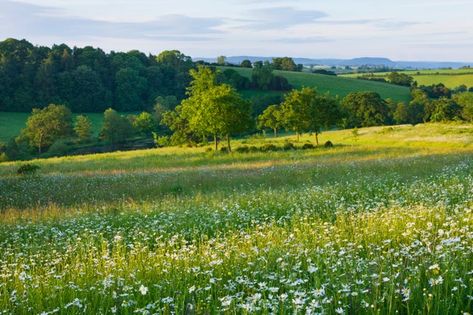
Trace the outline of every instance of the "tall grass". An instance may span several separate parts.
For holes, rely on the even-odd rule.
[[[471,136],[467,125],[428,125],[394,130],[378,128],[361,130],[359,138],[353,139],[349,132],[333,132],[324,134],[342,146],[330,150],[320,149],[301,151],[224,155],[212,155],[203,148],[154,150],[35,161],[43,168],[37,177],[19,177],[12,174],[18,163],[0,165],[0,261],[0,312],[7,314],[169,314],[243,313],[406,314],[462,314],[473,309],[473,165]],[[247,144],[264,144],[263,140],[245,140]],[[287,139],[272,139],[274,143],[282,143]]]

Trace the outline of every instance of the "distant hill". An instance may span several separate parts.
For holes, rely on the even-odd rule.
[[[369,66],[384,67],[400,69],[430,69],[453,68],[455,69],[470,65],[473,66],[473,63],[461,62],[447,62],[425,61],[393,61],[387,58],[365,57],[360,58],[348,59],[321,59],[299,58],[294,58],[294,61],[298,64],[302,64],[308,66],[312,65],[325,66],[348,66],[352,67]],[[234,56],[230,57],[227,57],[227,62],[234,64],[240,64],[243,60],[247,59],[253,62],[258,61],[271,61],[274,57],[248,56]],[[195,61],[201,60],[208,62],[216,62],[216,58],[194,58]]]

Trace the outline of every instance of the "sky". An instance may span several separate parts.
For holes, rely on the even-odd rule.
[[[192,57],[213,57],[221,55],[282,56],[317,58],[386,57],[394,60],[423,61],[473,61],[473,0],[279,0],[116,0],[0,0],[0,40],[11,37],[28,40],[37,45],[48,45],[65,43],[71,46],[95,46],[105,50],[126,51],[135,49],[154,54],[167,49],[177,49]]]

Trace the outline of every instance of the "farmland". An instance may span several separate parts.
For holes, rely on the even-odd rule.
[[[450,88],[455,88],[461,85],[465,85],[468,87],[473,87],[473,69],[449,69],[447,70],[433,70],[411,71],[403,71],[401,72],[409,75],[413,77],[415,81],[417,81],[419,85],[423,85],[427,86],[441,83]],[[375,73],[375,77],[379,77],[381,78],[386,77],[389,73]],[[349,75],[344,75],[344,77],[355,78],[362,74],[351,74]]]
[[[59,314],[208,313],[253,313],[458,314],[471,311],[473,304],[473,126],[465,124],[428,124],[413,126],[380,127],[328,132],[321,134],[322,142],[330,140],[336,145],[332,148],[223,154],[208,152],[207,147],[187,148],[174,147],[141,151],[35,160],[40,169],[37,175],[22,177],[15,174],[20,162],[0,163],[0,309],[8,314],[55,313]],[[234,146],[262,147],[272,144],[280,148],[289,141],[299,147],[315,139],[307,134],[297,143],[293,137],[240,139]]]
[[[299,72],[278,71],[274,71],[274,75],[280,75],[288,79],[289,83],[296,88],[307,87],[315,87],[320,92],[325,93],[329,93],[333,96],[338,96],[343,97],[352,92],[365,91],[371,91],[379,93],[385,99],[390,98],[396,101],[409,101],[410,97],[409,89],[405,87],[395,86],[384,83],[364,81],[351,78]],[[276,92],[258,91],[250,90],[248,91],[243,91],[243,95],[250,96],[270,94]],[[230,68],[239,72],[240,74],[249,78],[251,77],[252,69],[244,68]],[[226,69],[225,67],[221,67],[221,69]]]

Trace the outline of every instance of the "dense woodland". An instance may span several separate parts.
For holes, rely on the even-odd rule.
[[[71,48],[64,44],[51,47],[35,46],[25,40],[8,39],[0,43],[0,111],[30,112],[34,108],[42,108],[52,103],[65,105],[75,112],[102,112],[109,107],[122,112],[149,110],[156,104],[156,98],[172,96],[180,100],[184,99],[186,88],[192,80],[188,72],[197,66],[191,58],[178,51],[165,51],[157,55],[147,55],[136,50],[125,52],[114,52],[106,53],[99,48],[88,47],[80,48],[75,47]],[[232,84],[236,89],[289,90],[290,86],[285,78],[272,75],[272,70],[277,68],[262,63],[254,65],[255,72],[251,81],[230,69],[221,74],[219,81]]]

